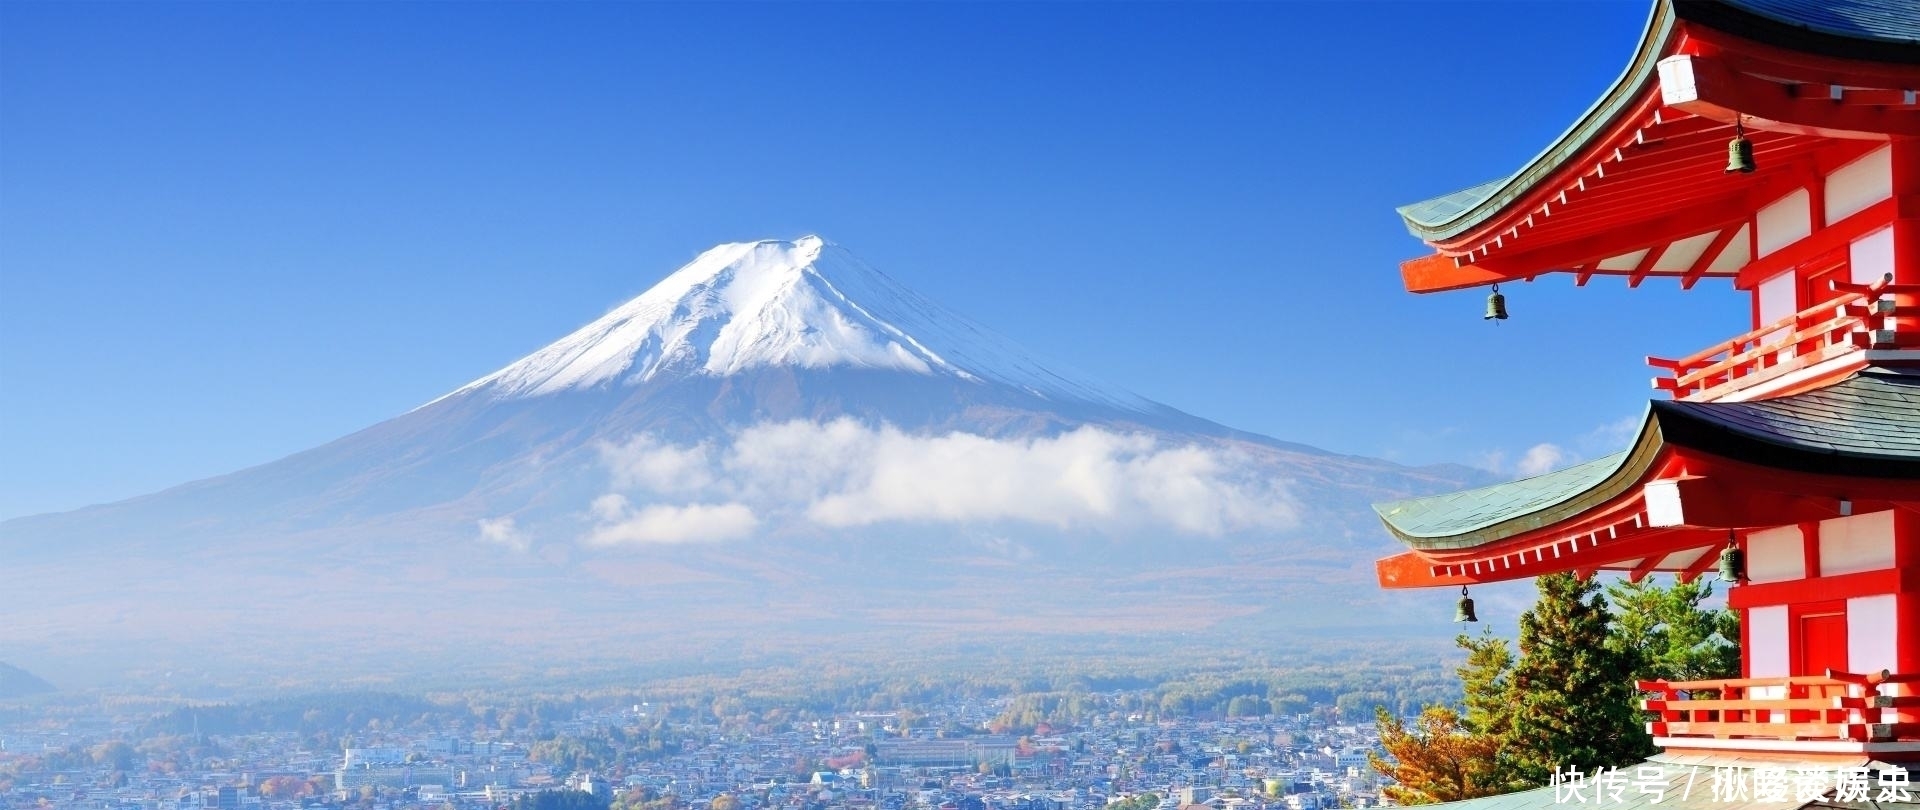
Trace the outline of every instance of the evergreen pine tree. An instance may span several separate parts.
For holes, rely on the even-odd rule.
[[[1636,715],[1633,679],[1636,657],[1609,644],[1610,612],[1597,584],[1567,572],[1538,577],[1539,601],[1520,618],[1519,658],[1511,675],[1512,717],[1509,751],[1518,778],[1528,784],[1545,784],[1553,773],[1573,766],[1588,773],[1597,768],[1627,765],[1652,753],[1651,741]]]
[[[1510,673],[1514,663],[1512,650],[1507,639],[1493,635],[1489,627],[1477,638],[1462,634],[1456,638],[1456,645],[1468,652],[1467,660],[1456,670],[1462,684],[1464,710],[1463,724],[1470,732],[1505,738],[1511,727]]]
[[[1675,582],[1670,586],[1660,586],[1650,579],[1637,583],[1621,580],[1606,587],[1616,615],[1610,645],[1616,650],[1633,658],[1635,680],[1694,680],[1737,677],[1740,671],[1739,622],[1737,613],[1724,608],[1710,609],[1700,606],[1711,594],[1711,581],[1701,578],[1689,583]]]
[[[1514,698],[1511,681],[1515,660],[1509,640],[1493,635],[1490,628],[1477,638],[1462,634],[1456,638],[1456,644],[1468,652],[1467,660],[1456,670],[1462,682],[1464,714],[1461,724],[1471,735],[1493,741],[1488,750],[1493,760],[1477,775],[1478,783],[1496,792],[1510,792],[1531,787],[1521,776],[1515,764],[1512,733]]]

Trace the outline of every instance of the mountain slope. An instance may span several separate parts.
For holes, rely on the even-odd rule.
[[[11,699],[57,691],[55,687],[31,673],[0,661],[0,699]]]
[[[1048,369],[1012,343],[916,295],[842,249],[813,235],[791,242],[769,241],[721,245],[708,251],[637,298],[532,355],[454,392],[482,392],[505,399],[610,385],[634,386],[668,375],[729,376],[764,368],[822,369],[838,367],[889,370],[1010,386],[1048,399],[1091,402],[1147,412],[1161,408],[1135,395]]]
[[[917,296],[836,246],[810,238],[717,246],[614,311],[529,356],[396,418],[283,460],[118,503],[0,523],[0,554],[24,584],[0,611],[0,644],[73,663],[158,647],[189,655],[237,644],[249,666],[290,666],[301,657],[285,638],[328,638],[328,651],[386,662],[465,654],[464,638],[567,656],[620,654],[608,641],[674,638],[650,656],[764,643],[793,629],[822,627],[892,645],[965,633],[1200,631],[1230,620],[1284,615],[1324,627],[1392,624],[1370,582],[1371,559],[1388,546],[1367,504],[1482,482],[1462,467],[1409,468],[1236,431],[1042,362],[1022,348]],[[430,639],[396,631],[434,626]]]

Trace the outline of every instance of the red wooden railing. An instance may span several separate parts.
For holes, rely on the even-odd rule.
[[[1920,695],[1889,695],[1888,685],[1920,683],[1920,674],[1859,674],[1828,670],[1826,676],[1808,676],[1688,681],[1639,681],[1636,688],[1656,695],[1643,701],[1643,707],[1657,716],[1648,723],[1648,732],[1654,737],[1879,742],[1920,740],[1920,722],[1900,722],[1900,711],[1920,709]],[[1752,692],[1779,689],[1779,696],[1755,697]],[[1697,700],[1690,695],[1705,690],[1716,696]]]
[[[1876,282],[1863,285],[1831,282],[1837,297],[1679,360],[1647,357],[1648,364],[1667,373],[1653,380],[1654,388],[1670,392],[1675,399],[1712,400],[1857,352],[1863,364],[1867,349],[1920,349],[1920,284],[1893,284],[1891,273]]]

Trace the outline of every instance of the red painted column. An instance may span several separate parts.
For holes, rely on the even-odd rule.
[[[1920,593],[1904,589],[1896,594],[1897,673],[1920,673]],[[1920,570],[1920,513],[1907,509],[1895,509],[1894,514],[1894,564],[1896,569],[1903,571]],[[1920,722],[1920,710],[1906,710],[1899,713],[1904,722]],[[1920,689],[1910,684],[1904,691],[1909,695],[1920,693]]]
[[[1892,193],[1895,201],[1895,209],[1892,227],[1894,254],[1895,279],[1897,283],[1920,283],[1920,137],[1895,137],[1891,142]]]

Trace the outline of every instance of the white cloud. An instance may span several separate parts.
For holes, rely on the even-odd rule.
[[[599,448],[602,461],[612,472],[614,487],[625,489],[637,488],[659,493],[679,493],[696,492],[713,485],[711,447],[705,443],[684,447],[667,444],[648,434],[637,434],[622,444],[602,443]]]
[[[501,517],[480,519],[477,523],[480,541],[490,544],[502,546],[517,551],[528,551],[532,542],[517,528],[515,519],[510,516]]]
[[[1539,443],[1528,449],[1516,465],[1516,471],[1523,476],[1537,476],[1557,469],[1570,458],[1567,452],[1558,446],[1550,443]]]
[[[901,522],[961,524],[1015,522],[1065,529],[1122,530],[1156,528],[1209,536],[1239,530],[1291,528],[1298,514],[1283,482],[1255,469],[1253,460],[1232,452],[1192,444],[1170,445],[1143,434],[1124,434],[1088,427],[1051,437],[999,439],[964,432],[917,436],[889,426],[874,428],[845,418],[823,423],[796,421],[756,426],[739,432],[724,447],[677,447],[643,435],[603,453],[617,488],[663,491],[655,471],[672,470],[673,482],[703,482],[698,492],[730,501],[731,513],[687,511],[720,507],[649,507],[635,511],[625,496],[613,492],[597,500],[590,511],[600,523],[588,542],[668,542],[685,522],[717,527],[697,539],[744,535],[759,525],[756,512],[838,529]]]
[[[1627,449],[1637,437],[1644,420],[1640,415],[1629,415],[1601,424],[1569,441],[1566,445],[1544,442],[1532,446],[1509,464],[1507,451],[1495,448],[1481,453],[1470,464],[1495,473],[1528,477],[1542,474]]]
[[[609,494],[595,500],[592,511],[600,521],[586,539],[589,545],[608,546],[632,544],[670,544],[727,540],[749,535],[760,523],[750,508],[739,503],[673,505],[657,504],[636,509],[621,495]]]

